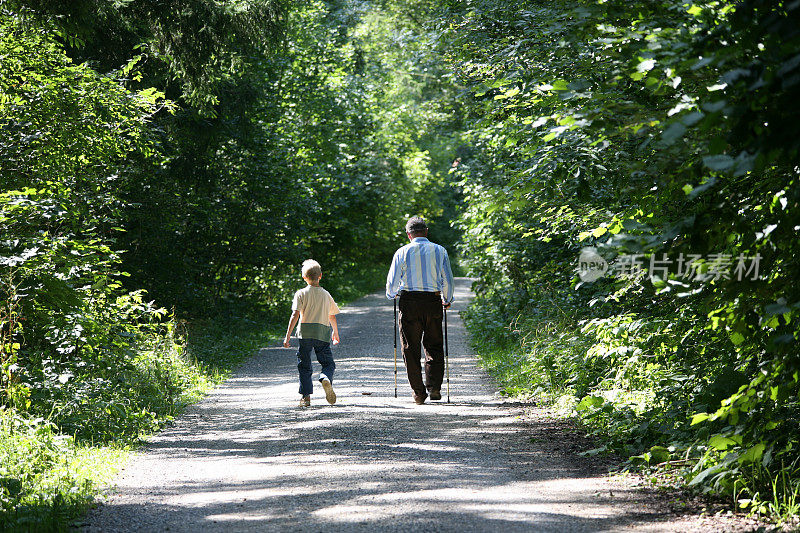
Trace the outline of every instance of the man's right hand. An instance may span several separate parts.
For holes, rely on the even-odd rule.
[[[283,345],[285,348],[289,348],[290,346],[290,339],[288,336],[284,338]]]
[[[451,307],[452,303],[453,302],[448,303],[444,303],[443,301],[442,305],[444,309],[447,309]]]

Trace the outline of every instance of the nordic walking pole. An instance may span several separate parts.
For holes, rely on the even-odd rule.
[[[445,348],[446,364],[447,386],[447,403],[450,403],[450,388],[449,365],[449,348],[448,343],[447,320],[447,308],[444,308],[444,332]]]
[[[394,376],[395,386],[394,397],[397,398],[397,300],[393,298],[394,308],[394,325],[393,329],[394,333]]]

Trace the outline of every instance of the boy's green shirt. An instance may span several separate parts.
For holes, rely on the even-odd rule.
[[[307,285],[306,287],[296,292],[293,299],[292,306],[293,311],[299,310],[301,314],[299,323],[298,338],[307,339],[316,339],[325,342],[331,342],[332,331],[329,316],[339,314],[340,310],[330,294],[320,286]]]

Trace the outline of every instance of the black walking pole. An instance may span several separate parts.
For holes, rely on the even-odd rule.
[[[394,325],[393,329],[394,331],[394,372],[395,388],[394,397],[397,398],[397,326],[397,303],[396,299],[393,299],[394,307]]]
[[[450,388],[449,365],[449,348],[448,343],[447,320],[447,308],[444,308],[444,332],[445,348],[446,364],[447,386],[447,403],[450,403]]]

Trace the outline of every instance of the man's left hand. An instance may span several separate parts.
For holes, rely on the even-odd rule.
[[[443,302],[442,305],[444,309],[447,309],[451,307],[452,303],[447,303]]]

